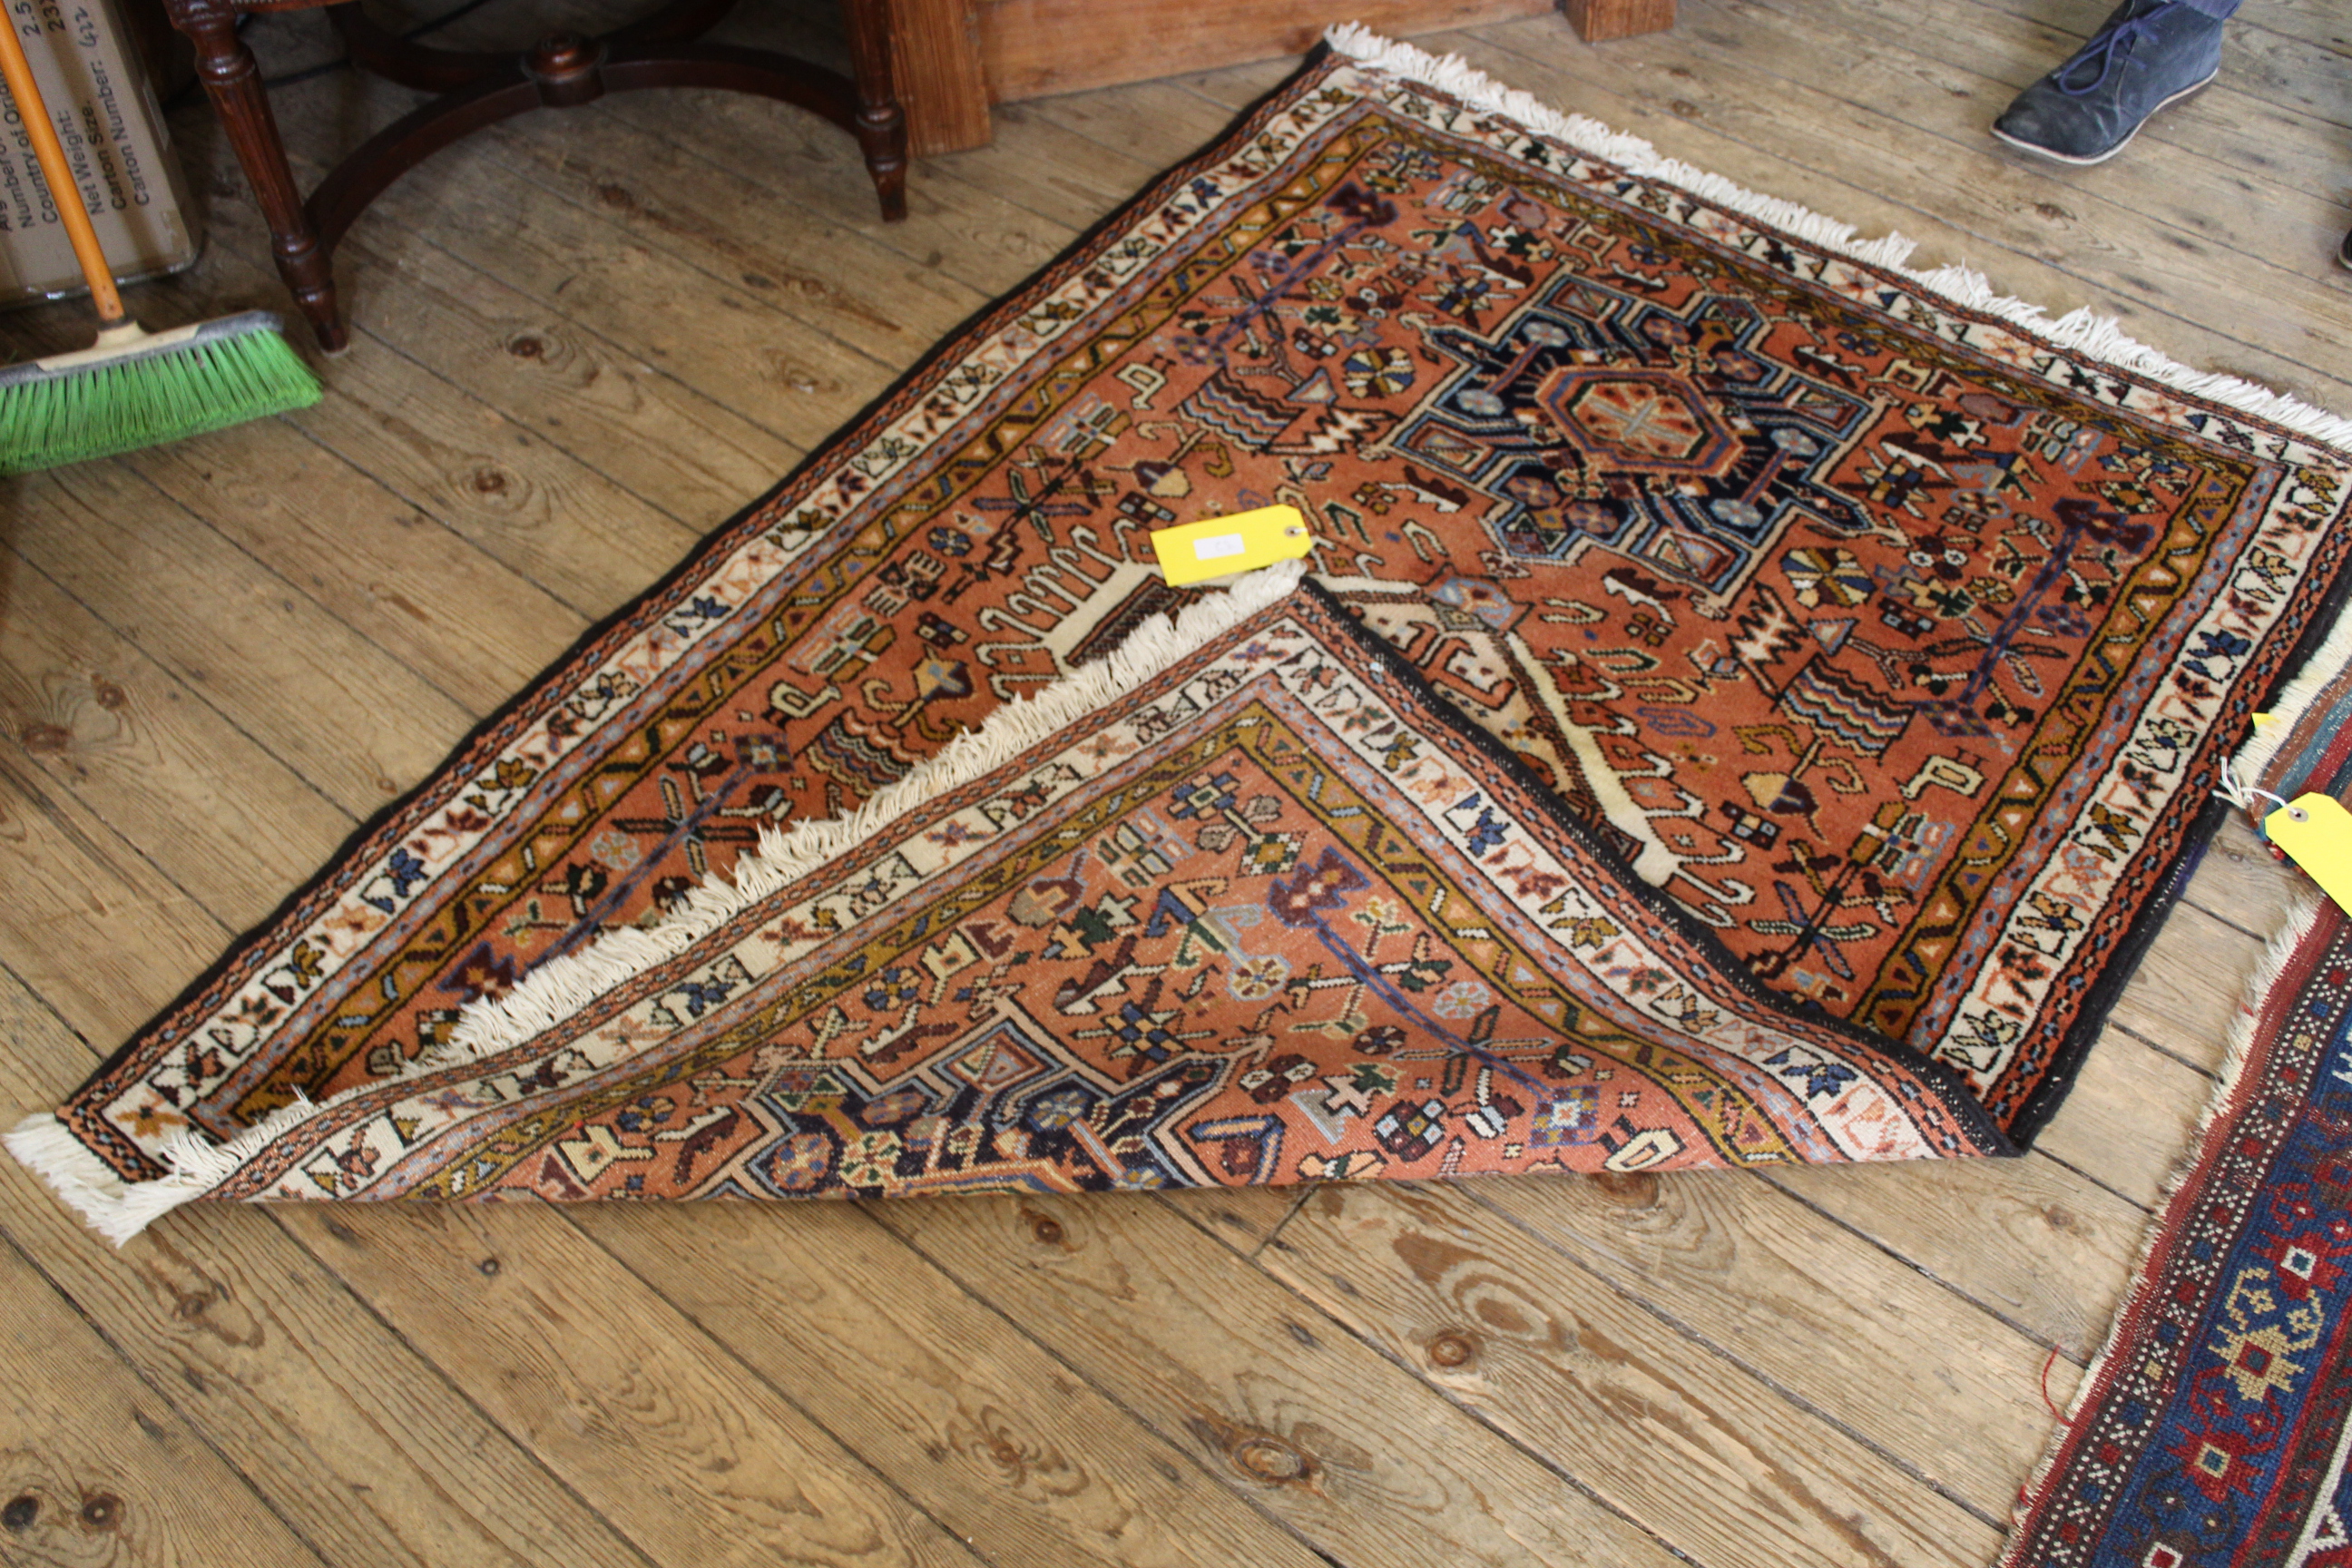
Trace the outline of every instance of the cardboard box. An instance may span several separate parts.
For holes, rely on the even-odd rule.
[[[192,266],[201,245],[162,112],[113,0],[0,0],[6,24],[16,26],[111,268],[123,282],[161,275]],[[86,288],[13,100],[0,88],[0,309],[85,291]]]

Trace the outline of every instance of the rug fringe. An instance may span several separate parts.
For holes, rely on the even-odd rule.
[[[58,1116],[49,1112],[27,1116],[2,1140],[10,1154],[37,1175],[91,1226],[110,1236],[111,1215],[120,1205],[128,1184],[85,1145]]]
[[[2134,1260],[2131,1287],[2117,1307],[2106,1339],[2087,1365],[2044,1452],[2019,1492],[2011,1526],[2021,1525],[2066,1450],[2078,1419],[2100,1389],[2107,1368],[2125,1343],[2134,1315],[2156,1283],[2151,1268],[2166,1237],[2174,1201],[2205,1162],[2208,1143],[2240,1089],[2264,1010],[2288,963],[2326,910],[2327,900],[2316,898],[2296,905],[2270,942],[2245,988],[2245,998],[2226,1038],[2222,1063],[2185,1153],[2160,1188],[2155,1212]],[[2026,1568],[2015,1556],[2020,1544],[2014,1531],[1995,1568]]]
[[[2118,321],[2082,307],[2053,319],[2044,308],[2014,296],[1996,295],[1985,276],[1962,264],[1915,271],[1905,265],[1917,243],[1895,231],[1868,241],[1856,237],[1856,227],[1787,200],[1750,191],[1732,181],[1661,154],[1652,142],[1580,114],[1564,113],[1523,90],[1500,84],[1457,55],[1438,57],[1352,22],[1330,26],[1324,37],[1335,51],[1373,69],[1428,85],[1476,108],[1491,110],[1641,177],[1664,181],[1704,200],[1763,222],[1805,243],[1864,264],[1889,269],[1928,294],[2017,326],[2056,350],[2101,361],[2202,399],[2272,422],[2352,457],[2352,420],[2233,374],[2197,370],[2126,335]]]
[[[174,1134],[160,1152],[171,1173],[143,1183],[128,1183],[90,1152],[58,1117],[46,1113],[26,1118],[4,1141],[8,1152],[41,1177],[89,1225],[120,1247],[163,1214],[212,1190],[276,1137],[310,1119],[321,1107],[298,1093],[294,1100],[226,1142],[215,1143],[187,1129]]]
[[[731,883],[714,878],[692,889],[658,924],[609,931],[578,952],[559,956],[537,967],[509,994],[467,1005],[442,1046],[412,1060],[398,1073],[316,1102],[302,1097],[222,1143],[184,1129],[161,1152],[172,1173],[144,1183],[123,1183],[53,1114],[30,1117],[4,1140],[9,1152],[40,1176],[93,1227],[121,1246],[162,1215],[215,1189],[272,1142],[358,1095],[493,1056],[527,1041],[651,965],[677,956],[763,899],[857,847],[910,811],[979,777],[1158,674],[1230,628],[1290,595],[1304,577],[1304,563],[1290,560],[1249,574],[1223,593],[1144,623],[1111,653],[1031,696],[1012,700],[847,816],[763,831],[759,847],[738,861]]]

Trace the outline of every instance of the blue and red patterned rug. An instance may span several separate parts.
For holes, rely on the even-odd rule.
[[[2137,1280],[2003,1559],[2004,1568],[2336,1568],[2352,1563],[2352,1494],[2346,1475],[2352,1421],[2352,919],[2331,903],[2316,908],[2275,951],[2265,991],[2235,1044],[2225,1083],[2190,1164],[2168,1205]]]
[[[2186,371],[2084,317],[2052,322],[1963,274],[1906,271],[1905,250],[1696,173],[1446,62],[1344,28],[1330,52],[934,354],[862,419],[522,695],[13,1148],[118,1236],[190,1195],[648,1198],[1221,1184],[2000,1152],[2026,1142],[2055,1108],[2164,908],[2176,867],[2214,822],[2218,767],[2345,596],[2352,426],[2235,382]],[[1283,611],[1334,686],[1391,702],[1378,765],[1299,689],[1249,731],[1216,728],[1206,691],[1164,710],[1091,671],[1259,686],[1244,642],[1170,645],[1171,612],[1222,603],[1164,583],[1151,531],[1279,501],[1308,521],[1313,584]],[[968,858],[1025,854],[1034,812],[1065,859],[960,878]],[[1424,765],[1466,781],[1453,798],[1380,793]],[[887,833],[888,867],[836,842],[843,818]],[[1145,756],[1171,776],[1139,795],[1118,770]],[[1061,711],[1069,734],[995,721]]]

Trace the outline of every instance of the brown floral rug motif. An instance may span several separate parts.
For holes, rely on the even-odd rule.
[[[2200,827],[2219,763],[2339,597],[2348,426],[2241,384],[2183,370],[2084,318],[2048,322],[1964,275],[1904,271],[1903,250],[1696,173],[1444,62],[1348,28],[1296,79],[938,351],[875,409],[530,689],[122,1050],[58,1114],[90,1180],[140,1183],[165,1173],[165,1148],[232,1138],[279,1109],[388,1084],[449,1045],[467,1013],[614,932],[662,921],[773,829],[849,813],[1013,699],[1053,688],[1187,600],[1156,572],[1150,530],[1274,501],[1297,505],[1316,531],[1315,579],[1539,778],[1624,878],[1652,886],[1802,1023],[1832,1018],[1951,1067],[2012,1139],[2028,1138],[2062,1097]]]

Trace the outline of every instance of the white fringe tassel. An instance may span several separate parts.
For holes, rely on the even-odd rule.
[[[110,1236],[111,1216],[123,1201],[127,1186],[118,1173],[101,1161],[54,1114],[41,1113],[26,1118],[5,1138],[5,1148],[18,1162],[33,1171],[91,1225]]]
[[[1142,625],[1116,651],[1031,697],[1013,700],[845,816],[763,831],[760,847],[738,860],[731,884],[714,879],[690,890],[672,913],[656,925],[611,931],[580,952],[540,964],[507,996],[468,1005],[443,1046],[409,1062],[401,1073],[319,1102],[300,1098],[222,1144],[184,1131],[160,1152],[173,1173],[146,1183],[126,1184],[85,1147],[54,1114],[30,1117],[5,1138],[5,1146],[99,1231],[121,1246],[161,1215],[215,1189],[277,1140],[356,1095],[498,1054],[542,1033],[648,967],[677,956],[751,906],[878,835],[907,812],[981,777],[1158,674],[1232,627],[1289,595],[1303,578],[1304,563],[1293,560],[1244,576],[1226,591]]]
[[[1507,116],[1534,132],[1637,175],[1671,184],[1697,198],[1766,224],[1806,243],[1861,263],[1890,269],[1927,293],[2021,328],[2053,348],[2116,366],[2190,395],[2264,419],[2352,456],[2352,421],[2240,377],[2192,369],[2127,336],[2116,320],[2079,308],[2053,320],[2043,308],[2013,297],[1996,296],[1984,276],[1963,265],[1916,271],[1904,266],[1916,243],[1894,231],[1877,239],[1858,240],[1854,227],[1791,202],[1746,190],[1733,182],[1660,154],[1652,143],[1581,115],[1566,114],[1526,92],[1498,83],[1456,55],[1439,57],[1387,38],[1355,22],[1328,28],[1324,37],[1335,51],[1373,69],[1430,86],[1474,107]]]
[[[215,1188],[277,1137],[310,1119],[321,1107],[298,1093],[294,1100],[226,1142],[215,1143],[187,1129],[176,1133],[159,1153],[172,1173],[148,1182],[129,1184],[94,1155],[57,1116],[44,1113],[25,1119],[4,1141],[9,1152],[40,1176],[94,1228],[121,1247],[158,1216]]]
[[[2021,1522],[2030,1499],[2042,1488],[2110,1358],[2122,1349],[2129,1323],[2157,1281],[2148,1274],[2174,1198],[2196,1173],[2210,1133],[2232,1100],[2251,1059],[2254,1037],[2270,994],[2293,955],[2326,908],[2325,899],[2299,903],[2272,939],[2244,990],[2245,999],[2226,1039],[2222,1065],[2184,1155],[2163,1185],[2135,1264],[2130,1289],[2116,1310],[2108,1337],[2086,1368],[2067,1405],[2063,1421],[2019,1496],[2012,1523]],[[2012,1535],[1996,1568],[2021,1568],[2014,1557],[2019,1544]]]

